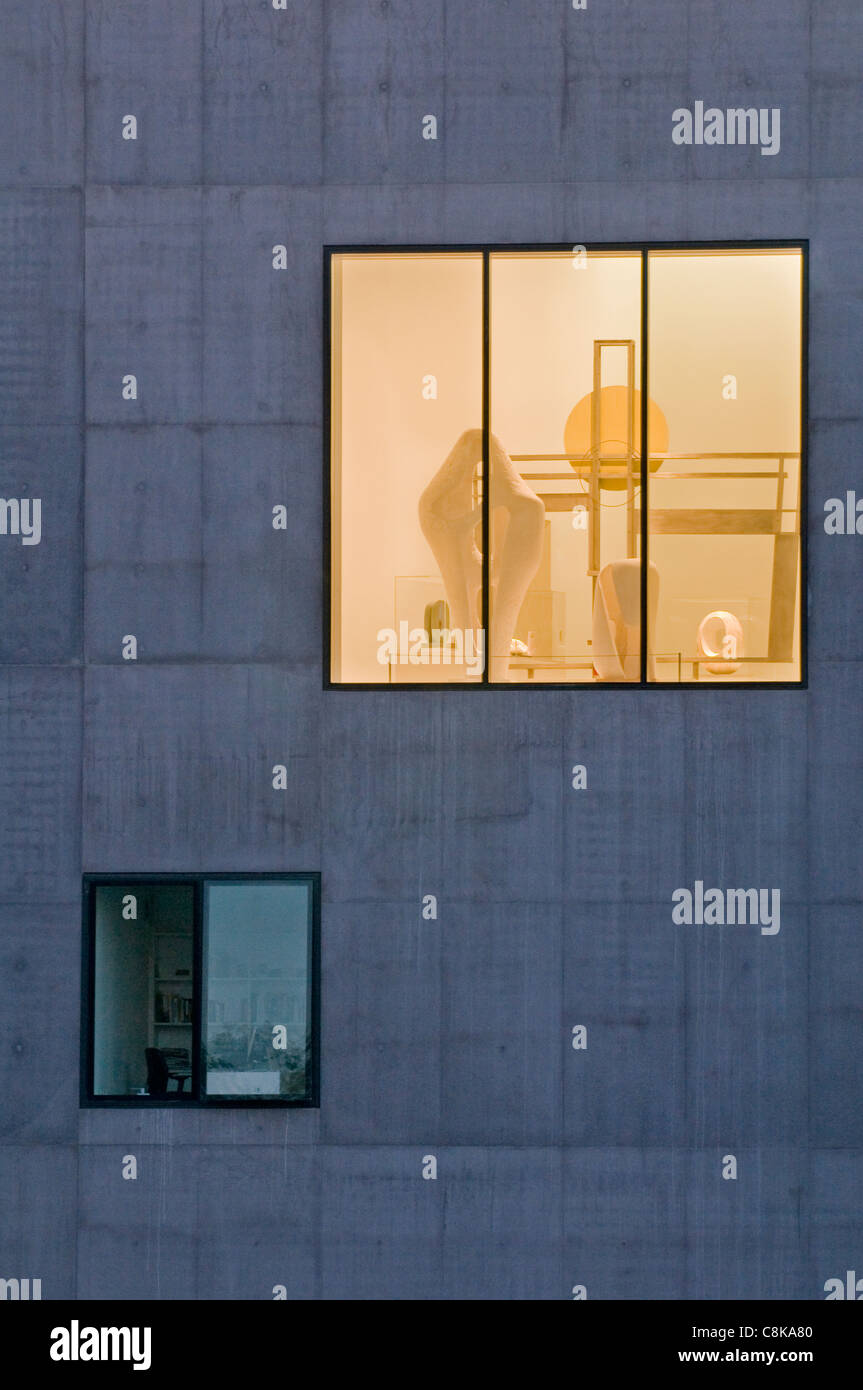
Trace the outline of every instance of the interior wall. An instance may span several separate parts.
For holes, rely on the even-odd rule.
[[[388,669],[377,661],[379,629],[396,627],[395,585],[400,579],[436,577],[424,601],[445,596],[437,565],[419,525],[418,499],[464,431],[482,426],[482,260],[475,255],[405,256],[342,256],[340,302],[333,307],[340,320],[341,368],[336,400],[341,444],[336,476],[341,576],[340,658],[343,681],[386,681]],[[425,381],[431,375],[436,381],[436,396],[423,395]],[[416,667],[399,671],[399,680],[416,675]]]
[[[801,297],[801,258],[799,252],[737,253],[725,255],[657,253],[649,258],[650,393],[667,417],[670,453],[800,452]],[[650,557],[660,570],[660,600],[653,649],[659,653],[695,655],[698,623],[712,610],[732,611],[742,622],[745,655],[767,657],[774,547],[772,536],[687,536],[652,535],[649,541]],[[770,508],[776,506],[776,484],[766,479],[663,480],[663,472],[756,472],[777,469],[779,460],[669,460],[651,482],[650,508]],[[783,502],[790,527],[798,503],[799,463],[795,458],[787,463]],[[795,679],[798,667],[747,667],[738,679]],[[675,679],[675,664],[660,664],[659,677]],[[736,377],[736,398],[728,397],[727,377]]]
[[[94,1010],[94,1089],[97,1094],[128,1095],[131,1089],[146,1085],[147,1071],[144,1050],[149,1044],[150,975],[154,940],[154,923],[141,916],[135,921],[124,919],[122,913],[123,888],[102,888],[97,893],[95,921],[96,940]]]

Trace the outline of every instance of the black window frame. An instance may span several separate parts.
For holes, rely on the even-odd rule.
[[[734,691],[808,689],[808,496],[809,238],[689,241],[583,242],[577,237],[564,243],[434,243],[327,244],[323,246],[323,515],[322,654],[323,690],[360,692],[457,691],[498,691],[677,690]],[[473,682],[350,682],[333,680],[332,668],[332,349],[332,257],[345,254],[471,253],[483,255],[482,400],[483,534],[489,536],[489,509],[490,256],[501,252],[572,252],[576,247],[587,252],[638,252],[641,256],[641,440],[647,441],[648,367],[649,260],[651,252],[797,250],[801,252],[800,493],[800,678],[796,680],[735,682],[647,680],[648,643],[642,639],[638,681],[490,682],[487,654],[481,680]],[[647,582],[649,555],[649,487],[648,448],[642,448],[640,464],[641,512],[640,524],[641,584],[641,633],[647,631]],[[483,628],[488,633],[489,605],[488,544],[483,553]]]
[[[80,1081],[80,1108],[250,1109],[271,1108],[315,1109],[320,1107],[320,955],[321,872],[241,872],[84,874],[82,894],[82,959]],[[310,991],[311,1011],[310,1026],[311,1048],[308,1094],[300,1100],[277,1096],[243,1097],[202,1095],[200,1070],[203,1035],[202,1023],[204,920],[204,883],[251,883],[278,882],[307,883],[311,889]],[[106,887],[153,887],[189,884],[193,890],[193,960],[192,1079],[190,1095],[140,1096],[105,1096],[94,1094],[95,905],[97,888]]]

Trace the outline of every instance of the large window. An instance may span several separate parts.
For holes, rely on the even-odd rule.
[[[243,1104],[315,1105],[317,1101],[317,928],[319,913],[318,875],[216,876],[166,876],[85,878],[85,966],[82,1099],[85,1104],[125,1103],[138,1105]]]
[[[327,503],[329,627],[326,653],[331,683],[344,685],[797,684],[803,678],[802,551],[805,245],[782,245],[423,250],[331,249],[327,252],[330,376]]]

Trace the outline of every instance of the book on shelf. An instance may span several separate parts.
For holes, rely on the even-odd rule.
[[[154,1021],[158,1024],[187,1024],[192,1022],[192,998],[174,993],[158,991],[155,996],[154,1013]]]

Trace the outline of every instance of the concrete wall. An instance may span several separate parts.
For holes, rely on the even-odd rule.
[[[863,591],[858,540],[824,535],[822,502],[862,483],[863,260],[860,251],[863,9],[849,0],[591,0],[582,12],[563,0],[291,0],[283,12],[259,0],[4,0],[0,83],[0,494],[43,498],[42,544],[0,536],[0,1221],[3,1276],[42,1278],[44,1298],[268,1298],[277,1282],[293,1297],[561,1299],[582,1283],[591,1298],[821,1298],[825,1280],[863,1263],[863,1015],[861,1009]],[[321,246],[325,243],[811,238],[809,691],[323,693],[321,665]],[[323,871],[322,1103],[319,1112],[79,1111],[77,1090],[81,873],[174,870]],[[694,882],[781,887],[779,935],[673,927],[670,893]],[[695,102],[782,108],[781,151],[674,146],[670,113]],[[439,921],[420,919],[421,894],[439,895]],[[270,507],[288,504],[288,533],[271,530]],[[572,763],[587,764],[588,791],[570,790]],[[423,114],[438,114],[439,141],[421,140]],[[289,272],[272,271],[270,248],[287,244]],[[287,764],[290,791],[272,791],[273,764]],[[121,1180],[121,1155],[138,1156],[138,1181]],[[575,1023],[589,1025],[588,1051],[569,1047]],[[120,659],[126,633],[138,635],[138,663]],[[737,1155],[738,1181],[720,1179],[722,1155]],[[120,380],[137,374],[138,401],[122,401]],[[138,116],[138,141],[120,139],[127,113]],[[437,1182],[419,1175],[427,1153],[438,1156]]]

